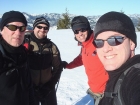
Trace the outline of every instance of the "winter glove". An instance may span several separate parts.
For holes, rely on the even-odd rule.
[[[62,61],[62,66],[65,70],[67,64],[69,64],[65,61]]]

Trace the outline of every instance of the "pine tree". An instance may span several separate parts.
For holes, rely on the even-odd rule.
[[[69,29],[70,27],[70,19],[69,14],[67,9],[66,8],[66,12],[62,14],[63,18],[60,18],[58,21],[57,25],[57,29]]]
[[[119,11],[124,14],[124,11],[122,10]]]

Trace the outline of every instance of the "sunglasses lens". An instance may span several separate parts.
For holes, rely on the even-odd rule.
[[[94,44],[96,48],[100,48],[104,46],[104,41],[107,41],[110,46],[116,46],[122,44],[125,39],[123,38],[125,37],[119,36],[113,36],[107,39],[108,40],[97,39],[93,41],[93,45]]]
[[[122,43],[123,43],[124,39],[124,37],[120,36],[116,36],[108,38],[107,42],[108,42],[109,45],[114,46],[118,45]]]
[[[74,34],[78,34],[80,32],[78,30],[74,30]]]
[[[21,32],[23,32],[27,29],[26,28],[25,26],[21,26],[20,29]]]
[[[48,27],[44,27],[44,30],[48,30]]]
[[[17,27],[13,25],[8,25],[6,26],[9,30],[14,31],[18,30],[17,29]]]
[[[98,40],[94,40],[93,43],[96,47],[96,48],[100,48],[103,47],[104,43],[104,41],[100,39]]]
[[[38,29],[42,29],[42,27],[41,26],[37,26]]]
[[[12,31],[16,31],[18,28],[20,32],[24,32],[26,30],[26,26],[20,26],[20,27],[13,25],[6,25],[7,28]]]
[[[108,44],[112,46],[116,46],[115,38],[111,38],[107,39]]]
[[[42,29],[43,27],[44,30],[48,30],[50,28],[47,27],[37,26],[38,29]]]
[[[84,28],[79,29],[81,30],[74,30],[74,34],[79,34],[79,31],[84,32],[88,30]]]
[[[79,31],[84,32],[88,29],[83,28]]]

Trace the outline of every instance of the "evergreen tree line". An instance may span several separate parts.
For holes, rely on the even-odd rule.
[[[66,12],[62,14],[62,18],[59,19],[57,25],[57,29],[69,29],[71,27],[70,24],[71,20],[70,22],[69,12],[66,7]],[[138,17],[139,18],[139,22],[137,27],[135,27],[139,30],[137,31],[140,31],[140,18]],[[122,10],[119,11],[122,13],[124,13],[124,11]]]
[[[66,12],[62,14],[63,17],[59,19],[57,25],[57,29],[69,29],[70,27],[70,19],[68,10],[66,8]]]

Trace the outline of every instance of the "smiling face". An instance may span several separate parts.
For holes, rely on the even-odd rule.
[[[47,36],[48,30],[47,26],[48,28],[48,26],[44,24],[39,24],[34,28],[34,32],[35,36],[39,39],[41,39]],[[38,26],[41,26],[41,28],[38,28]],[[46,29],[47,29],[47,30],[46,31]]]
[[[80,42],[83,43],[81,42],[85,42],[88,35],[88,31],[86,30],[87,31],[82,31],[84,32],[80,31],[76,34],[75,35],[76,39]]]
[[[4,26],[3,30],[1,32],[3,39],[9,44],[14,47],[18,47],[19,46],[23,43],[25,31],[22,32],[18,29],[14,31],[12,31],[5,26]],[[20,26],[18,27],[22,26],[26,26],[21,22],[12,22],[7,24],[11,25]]]
[[[135,55],[134,54],[135,45],[129,38],[125,38],[125,40],[121,44],[114,46],[109,45],[107,41],[104,41],[104,46],[100,48],[95,49],[97,50],[97,55],[98,53],[99,58],[103,64],[106,70],[109,71],[115,70],[117,69],[123,64],[130,58]],[[101,33],[97,36],[96,40],[97,39],[107,40],[109,37],[114,36],[121,36],[125,37],[126,36],[117,32],[110,31],[106,31]]]

